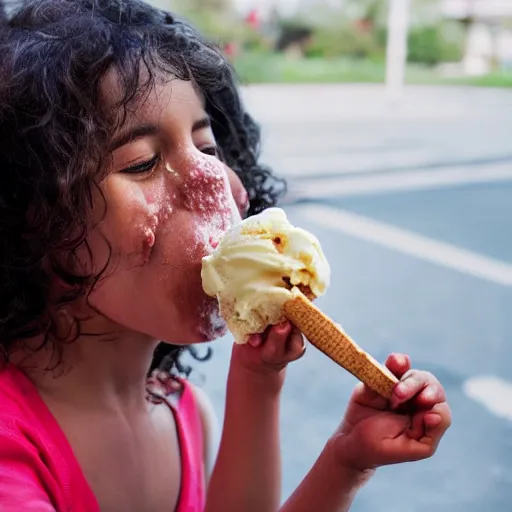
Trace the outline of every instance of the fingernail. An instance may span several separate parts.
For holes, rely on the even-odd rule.
[[[401,366],[406,366],[409,364],[407,356],[401,354],[397,356],[397,358],[398,364]]]
[[[284,321],[276,326],[276,330],[280,333],[284,333],[289,327],[289,323],[288,321]]]
[[[257,335],[253,335],[249,336],[248,340],[248,344],[253,347],[259,347],[257,346],[261,345],[262,339],[261,335],[255,334]]]

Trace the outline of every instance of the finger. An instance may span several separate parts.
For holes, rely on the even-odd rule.
[[[248,344],[253,347],[256,348],[264,344],[267,338],[270,331],[273,326],[272,327],[271,325],[266,327],[266,328],[262,333],[252,334],[248,337]]]
[[[421,460],[431,457],[436,451],[443,436],[451,424],[451,412],[446,402],[435,406],[433,410],[429,411],[423,411],[413,418],[413,424],[410,430],[404,435],[393,438],[385,439],[385,458],[387,464]],[[420,417],[423,421],[423,436],[417,439],[415,428],[419,433],[420,429],[417,423]],[[414,437],[410,434],[413,433]]]
[[[426,387],[415,397],[414,402],[419,408],[426,410],[432,409],[436,404],[446,402],[446,397],[445,390],[437,379],[431,374],[427,374],[427,379],[428,383]]]
[[[407,447],[402,454],[402,461],[411,461],[424,459],[434,455],[443,436],[451,424],[451,413],[447,403],[435,405],[434,410],[421,412],[413,419],[413,428],[407,433],[410,443],[405,445]],[[423,426],[418,424],[421,419]],[[418,434],[423,431],[422,435]]]
[[[407,433],[409,437],[420,442],[425,442],[424,437],[430,437],[435,443],[436,437],[440,439],[449,426],[451,419],[451,414],[446,418],[437,411],[430,410],[428,411],[422,411],[414,415],[411,420],[411,427]]]
[[[401,379],[404,374],[412,368],[411,361],[408,355],[394,353],[387,357],[386,363],[385,363],[387,367],[397,378]]]
[[[391,400],[391,407],[396,408],[409,401],[427,387],[430,381],[431,375],[426,372],[415,370],[408,370],[402,377],[400,382],[395,386]]]
[[[249,336],[248,341],[247,341],[249,345],[255,348],[259,347],[263,342],[263,335],[261,334],[253,334]]]
[[[434,452],[437,447],[442,437],[451,425],[452,419],[450,408],[446,402],[435,405],[432,410],[425,413],[424,418],[425,435],[420,442],[429,442],[433,446]]]
[[[426,411],[422,411],[412,416],[411,420],[410,427],[407,433],[408,437],[417,441],[419,441],[424,437],[426,432],[425,419]]]
[[[272,326],[269,330],[261,349],[262,350],[261,355],[263,360],[269,363],[283,362],[285,359],[287,341],[293,328],[289,322],[285,322],[280,324]]]
[[[382,445],[382,465],[410,462],[422,460],[432,456],[435,451],[435,448],[430,440],[427,442],[427,438],[423,437],[420,441],[413,439],[407,431],[404,435],[400,435],[394,438],[388,438],[383,440]]]
[[[286,347],[286,359],[290,362],[295,361],[301,358],[304,354],[306,350],[306,344],[305,339],[302,334],[297,328],[293,328],[287,342]]]

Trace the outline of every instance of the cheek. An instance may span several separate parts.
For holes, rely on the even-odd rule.
[[[118,187],[111,186],[105,219],[99,226],[99,234],[103,239],[103,246],[119,259],[123,267],[131,267],[147,264],[157,240],[157,235],[160,225],[167,222],[173,211],[172,199],[164,187],[157,183],[143,188],[140,184],[132,182],[124,183],[118,179]]]
[[[118,252],[127,258],[127,264],[132,265],[143,264],[147,263],[150,254],[155,244],[155,234],[159,224],[159,212],[154,194],[145,193],[134,183],[129,193],[126,194],[124,204],[113,213],[108,227],[111,240],[115,240],[115,246]]]
[[[134,215],[138,219],[132,225],[135,230],[134,234],[135,242],[135,252],[142,253],[142,264],[147,264],[154,246],[158,239],[160,233],[165,232],[173,224],[171,219],[175,213],[175,208],[176,194],[167,190],[163,181],[151,188],[142,192],[143,201],[139,202],[139,211]]]

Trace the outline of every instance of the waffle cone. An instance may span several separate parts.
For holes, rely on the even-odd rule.
[[[286,318],[299,329],[314,346],[353,375],[358,379],[380,395],[387,399],[391,397],[393,389],[398,380],[389,370],[360,348],[341,328],[322,312],[298,290],[294,288],[293,292],[294,296],[284,304],[283,311]]]

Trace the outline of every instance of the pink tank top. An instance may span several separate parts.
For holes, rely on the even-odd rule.
[[[57,422],[41,398],[32,382],[14,366],[6,365],[0,371],[0,511],[8,512],[100,512],[98,504],[87,482],[67,440]],[[181,484],[176,512],[203,512],[205,504],[205,484],[203,458],[203,444],[201,419],[192,389],[185,380],[178,380],[184,388],[176,404],[166,400],[174,415],[177,428],[181,458]]]

